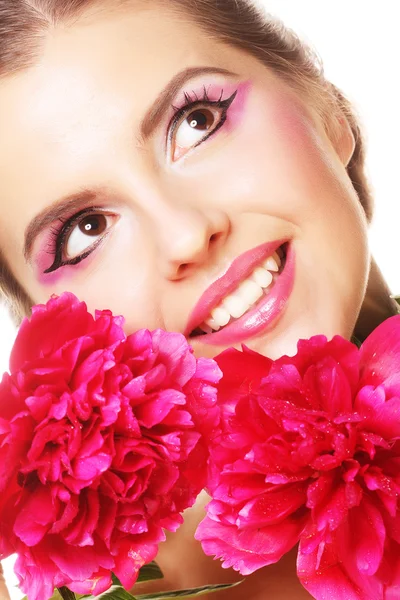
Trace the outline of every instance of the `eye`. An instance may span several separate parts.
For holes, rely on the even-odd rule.
[[[191,149],[198,146],[222,127],[226,120],[229,108],[233,101],[237,93],[236,91],[230,98],[224,100],[210,101],[205,90],[205,100],[192,102],[191,103],[189,95],[185,94],[187,104],[182,108],[178,110],[173,120],[169,135],[171,144],[172,156],[172,160],[175,161],[179,159]]]
[[[100,213],[87,216],[81,219],[77,225],[73,228],[66,241],[64,247],[64,257],[71,260],[83,252],[89,247],[93,245],[94,241],[107,230],[111,219],[109,216]]]
[[[77,264],[90,255],[94,250],[108,234],[113,225],[118,218],[116,214],[107,213],[92,207],[81,211],[74,215],[66,221],[62,221],[62,227],[51,229],[50,253],[55,255],[54,261],[51,267],[43,272],[50,273],[65,265],[73,265]]]
[[[207,108],[199,108],[190,113],[178,127],[175,136],[175,149],[179,148],[182,150],[189,149],[195,146],[201,142],[205,136],[206,133],[210,133],[221,118],[220,111]]]

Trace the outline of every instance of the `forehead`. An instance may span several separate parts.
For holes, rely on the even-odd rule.
[[[75,127],[81,113],[95,122],[98,108],[110,108],[103,117],[112,116],[112,111],[122,109],[124,102],[134,103],[138,108],[156,96],[176,71],[200,62],[215,63],[217,42],[212,42],[191,24],[180,20],[168,12],[132,9],[111,12],[108,17],[103,14],[89,20],[83,20],[68,28],[59,27],[48,32],[43,43],[41,56],[35,65],[25,71],[0,81],[0,129],[3,141],[11,120],[27,133],[40,129],[45,134],[51,122],[51,131],[56,135],[63,129]],[[7,136],[7,142],[13,141]]]
[[[71,192],[67,187],[72,180],[77,186],[99,183],[91,180],[91,166],[102,153],[117,151],[113,144],[116,138],[133,138],[137,122],[171,78],[185,67],[206,65],[228,67],[234,64],[231,51],[212,41],[192,24],[184,21],[165,9],[140,10],[127,8],[119,11],[104,12],[82,19],[70,27],[60,26],[46,33],[40,57],[32,67],[0,81],[0,177],[2,181],[0,199],[3,225],[5,209],[18,206],[23,213],[25,223],[47,204],[63,193]],[[80,172],[84,173],[85,181],[79,181]],[[98,177],[98,172],[93,172],[93,178]]]

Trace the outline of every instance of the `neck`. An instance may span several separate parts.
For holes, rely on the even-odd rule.
[[[185,589],[210,584],[231,583],[244,580],[241,584],[236,587],[212,594],[212,600],[264,600],[267,596],[276,600],[304,600],[312,598],[304,589],[299,582],[296,573],[296,563],[297,547],[285,555],[277,564],[266,567],[245,578],[231,569],[222,569],[220,562],[204,555],[200,544],[193,537],[198,524],[205,514],[205,506],[210,498],[203,492],[199,497],[194,507],[186,511],[184,515],[184,523],[176,533],[167,535],[166,543],[161,544],[156,560],[164,575],[164,580],[136,585],[131,592],[138,594],[153,593],[162,590]]]
[[[354,332],[355,337],[360,341],[364,341],[367,336],[382,322],[391,316],[398,314],[398,305],[396,301],[391,298],[391,292],[383,277],[381,271],[372,257],[368,282],[365,296],[356,325]]]

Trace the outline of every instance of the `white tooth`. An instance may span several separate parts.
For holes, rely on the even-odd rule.
[[[254,281],[247,279],[240,285],[235,293],[245,302],[250,306],[256,302],[263,295],[263,291],[260,285],[259,285]],[[263,271],[266,273],[268,271]]]
[[[221,327],[226,326],[229,321],[231,316],[228,310],[227,310],[221,306],[217,307],[211,311],[211,316],[215,323]]]
[[[272,256],[276,261],[279,267],[280,267],[282,263],[282,259],[277,250]]]
[[[212,328],[209,326],[204,322],[199,327],[204,333],[209,334],[213,332]]]
[[[223,302],[222,305],[234,318],[238,318],[246,312],[249,307],[249,303],[238,296],[233,294],[226,297]]]
[[[212,329],[212,330],[217,331],[220,329],[220,325],[216,323],[216,321],[212,318],[210,318],[205,321],[205,323],[206,325]]]
[[[274,255],[269,257],[263,264],[263,267],[268,270],[271,271],[277,272],[279,269],[278,263],[276,259],[281,260],[277,256],[275,252]]]
[[[265,269],[261,267],[257,267],[259,268],[256,268],[252,275],[252,279],[260,286],[264,288],[268,287],[271,283],[273,279],[273,276],[270,271]]]

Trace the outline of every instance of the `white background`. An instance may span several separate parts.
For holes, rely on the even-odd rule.
[[[400,51],[398,47],[398,2],[394,0],[367,1],[363,0],[264,0],[262,3],[268,11],[278,16],[290,27],[317,49],[324,62],[327,77],[342,89],[356,106],[361,117],[367,134],[368,150],[367,161],[369,177],[375,193],[375,216],[370,232],[370,244],[374,255],[393,292],[400,293],[400,270],[396,262],[397,241],[400,211],[400,194],[398,189],[400,129],[400,96],[398,83]],[[0,314],[1,335],[0,340],[0,368],[3,372],[7,367],[7,360],[13,337],[13,330],[3,310]],[[6,575],[11,585],[10,561],[6,561]],[[12,588],[12,599],[20,598],[19,592]]]

